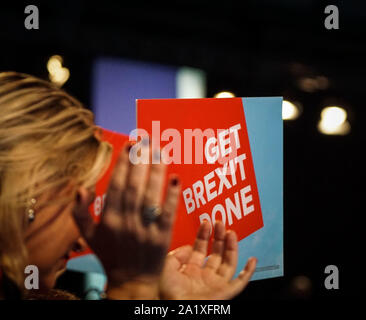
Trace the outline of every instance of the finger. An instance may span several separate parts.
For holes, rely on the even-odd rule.
[[[167,258],[167,265],[169,265],[171,271],[172,270],[179,270],[180,267],[187,262],[193,250],[192,246],[188,245],[187,245],[180,247],[168,253]]]
[[[256,267],[257,259],[255,258],[249,258],[249,259],[245,267],[240,273],[238,277],[230,282],[230,289],[227,293],[227,299],[231,299],[232,298],[241,292],[248,284],[248,283],[254,272]]]
[[[122,211],[125,213],[134,213],[139,212],[142,204],[143,195],[145,190],[148,171],[149,169],[149,138],[143,138],[139,143],[133,146],[130,150],[129,158],[130,160],[127,177],[126,183],[122,197]]]
[[[199,228],[196,239],[194,244],[193,251],[190,258],[189,257],[188,263],[194,264],[200,266],[198,267],[203,267],[204,262],[207,252],[208,243],[210,235],[210,223],[205,220],[203,220]]]
[[[170,178],[168,186],[164,203],[162,207],[162,212],[160,216],[157,220],[157,225],[160,230],[167,231],[171,231],[172,224],[173,224],[176,212],[178,206],[178,202],[180,193],[180,185],[178,177],[174,176]]]
[[[159,207],[161,202],[161,198],[164,181],[165,178],[166,166],[165,164],[159,161],[160,163],[156,163],[151,164],[150,169],[148,180],[144,195],[143,206],[147,208],[152,207]],[[155,149],[152,153],[152,156],[154,159],[158,157],[160,161],[160,151]]]
[[[108,190],[106,203],[106,207],[111,207],[117,211],[121,211],[121,196],[126,184],[128,168],[129,164],[129,152],[132,146],[131,144],[127,143],[122,149],[119,155],[112,174],[109,185]]]
[[[237,236],[235,232],[236,231],[231,230],[226,233],[225,240],[225,247],[224,249],[222,263],[218,270],[218,273],[226,279],[229,280],[234,276],[237,264],[238,256],[238,251]]]
[[[93,237],[94,233],[95,233],[96,225],[92,217],[89,212],[88,208],[92,200],[90,193],[84,188],[82,187],[78,189],[76,197],[76,202],[75,206],[73,210],[73,216],[76,223],[80,230],[81,235],[84,237],[87,242],[90,242]]]
[[[217,221],[215,224],[214,233],[214,241],[212,247],[212,253],[209,257],[205,265],[205,269],[206,268],[214,269],[215,273],[220,266],[222,261],[222,256],[224,251],[225,243],[225,227],[221,221]]]

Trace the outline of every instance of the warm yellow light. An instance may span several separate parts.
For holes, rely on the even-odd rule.
[[[64,67],[57,69],[52,73],[50,73],[50,80],[59,86],[61,86],[69,79],[70,73],[69,69]]]
[[[293,120],[299,117],[300,113],[300,111],[298,107],[293,103],[289,101],[285,100],[284,100],[282,104],[282,119],[285,120]]]
[[[236,96],[231,92],[227,91],[223,91],[218,93],[213,97],[216,98],[231,98]]]
[[[47,64],[47,68],[49,72],[50,73],[52,74],[53,73],[58,69],[62,67],[63,60],[61,56],[57,55],[53,55],[55,56],[50,57]]]
[[[61,87],[69,78],[70,77],[70,73],[69,69],[62,66],[63,62],[63,61],[62,57],[58,55],[53,55],[55,56],[50,57],[47,64],[47,68],[49,72],[49,78],[52,82]]]
[[[328,125],[333,126],[335,127],[340,125],[346,120],[347,116],[347,115],[346,111],[342,108],[334,106],[330,107],[327,107],[322,110],[321,115],[321,119],[327,123]]]
[[[321,113],[321,119],[318,124],[318,128],[321,133],[331,135],[344,135],[350,133],[350,124],[346,121],[347,117],[347,112],[343,108],[335,106],[331,106],[323,109]]]

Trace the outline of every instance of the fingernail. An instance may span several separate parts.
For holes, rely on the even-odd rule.
[[[250,267],[248,266],[253,266],[253,264],[256,264],[257,260],[258,259],[254,257],[250,257],[247,265],[248,269]]]
[[[215,226],[222,224],[224,223],[220,220],[216,220],[215,222]]]
[[[229,229],[230,230],[226,230],[225,232],[227,236],[231,236],[229,235],[234,234],[234,231]]]
[[[176,186],[179,184],[179,179],[177,178],[173,178],[171,181],[171,185]]]
[[[201,225],[207,225],[208,223],[209,222],[205,219],[201,221]]]
[[[249,270],[251,265],[252,265],[253,258],[251,257],[250,257],[247,262],[245,266],[245,269],[243,270],[248,271]]]

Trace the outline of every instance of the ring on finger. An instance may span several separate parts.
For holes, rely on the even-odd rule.
[[[144,223],[148,225],[156,221],[161,214],[161,208],[158,206],[144,206],[142,209],[142,219]]]

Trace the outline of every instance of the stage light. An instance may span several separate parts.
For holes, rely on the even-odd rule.
[[[54,83],[60,87],[68,80],[70,76],[70,72],[69,69],[62,66],[63,62],[63,61],[62,57],[58,55],[55,55],[50,57],[47,64],[47,68],[49,72],[49,79]]]
[[[284,100],[282,104],[282,119],[285,120],[294,120],[298,118],[300,114],[300,110],[298,106],[295,104],[287,100]]]
[[[231,92],[227,91],[223,91],[221,92],[220,92],[216,94],[215,94],[214,98],[231,98],[236,96]]]
[[[319,90],[326,90],[329,86],[329,81],[327,77],[323,76],[318,76],[314,77],[304,77],[300,78],[297,82],[300,89],[306,92],[311,93],[312,93]]]
[[[336,127],[340,125],[347,119],[347,115],[346,111],[342,108],[335,106],[331,106],[333,107],[327,107],[322,110],[321,115],[321,119],[325,121],[328,125],[332,127]]]
[[[302,292],[310,290],[312,285],[311,280],[307,277],[303,275],[301,275],[294,278],[292,283],[293,283],[294,290],[295,289]]]
[[[61,87],[65,82],[69,79],[70,73],[69,69],[63,67],[61,68],[56,70],[54,73],[50,74],[50,80],[54,83]]]
[[[302,90],[306,92],[312,93],[312,92],[316,91],[317,87],[317,83],[315,79],[307,77],[303,77],[305,78],[300,78],[298,81],[298,85],[300,88]]]
[[[57,55],[55,55],[50,57],[47,64],[47,68],[50,74],[54,73],[58,69],[62,67],[63,60],[61,56]]]
[[[298,298],[307,298],[311,296],[313,284],[309,277],[308,277],[304,275],[300,275],[293,278],[290,285],[290,292],[295,296]]]
[[[318,76],[317,78],[316,76],[317,85],[318,89],[322,90],[326,90],[329,86],[329,81],[327,77],[323,76]]]
[[[350,125],[348,121],[346,121],[347,117],[347,112],[343,108],[336,106],[330,106],[323,109],[321,113],[321,118],[318,124],[318,129],[321,133],[329,135],[344,135],[350,133]]]

